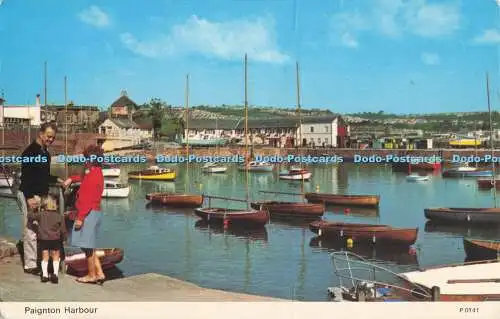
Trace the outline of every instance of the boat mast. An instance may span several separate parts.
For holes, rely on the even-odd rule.
[[[45,113],[45,117],[44,121],[47,122],[48,122],[48,113],[47,94],[47,61],[45,61],[44,64],[44,99]]]
[[[302,155],[301,149],[302,133],[302,118],[301,114],[300,93],[300,83],[299,64],[297,60],[296,62],[296,91],[297,107],[297,111],[299,119],[299,150],[299,155]],[[301,193],[304,193],[304,176],[302,173],[301,186]],[[300,163],[300,168],[303,169],[303,164],[301,160]]]
[[[65,115],[65,155],[68,156],[68,121],[67,114],[68,110],[67,93],[67,76],[65,76],[64,79],[64,96],[65,112],[64,117]],[[66,180],[68,177],[68,163],[66,160],[64,164],[65,168],[65,174]],[[47,118],[48,114],[46,111],[46,116]]]
[[[492,178],[491,182],[493,187],[493,193],[494,205],[495,209],[497,207],[496,194],[496,183],[495,164],[493,160],[494,153],[493,136],[493,125],[491,108],[490,97],[489,80],[489,76],[487,72],[486,74],[486,81],[487,99],[489,116],[490,134],[490,144],[492,160]]]
[[[248,60],[247,55],[245,52],[244,63],[244,97],[245,119],[245,163],[246,193],[246,197],[247,209],[249,209],[249,195],[248,184],[249,180],[248,175],[248,168],[249,170],[248,163],[248,108],[247,75],[247,64]]]
[[[186,157],[187,161],[186,168],[185,191],[188,191],[189,185],[188,178],[189,180],[189,74],[186,74],[185,87],[185,97],[186,119]]]

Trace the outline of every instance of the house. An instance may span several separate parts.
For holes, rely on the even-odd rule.
[[[98,133],[106,136],[106,140],[103,145],[104,150],[110,150],[120,148],[131,147],[152,138],[152,130],[146,123],[138,124],[132,120],[132,116],[138,105],[128,97],[126,92],[122,90],[120,97],[110,105],[108,117],[106,119],[101,112],[101,114],[97,113],[98,118],[103,119],[102,123],[98,127]]]
[[[100,110],[98,106],[94,105],[75,105],[74,103],[70,102],[67,107],[64,105],[49,105],[46,107],[42,107],[41,114],[42,121],[48,120],[49,121],[55,121],[63,132],[64,132],[67,123],[69,133],[70,132],[95,132],[99,121],[99,114]]]
[[[248,119],[248,129],[249,143],[253,144],[270,145],[277,147],[290,147],[297,146],[300,139],[302,139],[302,146],[313,146],[345,147],[349,134],[349,128],[345,121],[338,115],[333,116],[319,117],[304,117],[300,120],[299,117],[257,119]],[[184,136],[190,135],[190,139],[206,137],[226,137],[240,143],[244,143],[245,127],[245,120],[242,118],[238,119],[190,119],[188,123],[183,122],[183,126]]]
[[[35,127],[40,125],[41,121],[40,115],[41,111],[40,96],[38,93],[36,96],[36,101],[35,105],[5,105],[5,100],[2,98],[0,105],[0,125],[6,128],[21,127],[27,127],[30,125]]]

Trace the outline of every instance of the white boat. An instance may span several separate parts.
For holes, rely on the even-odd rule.
[[[113,165],[108,164],[104,164],[102,168],[102,171],[103,177],[120,177],[121,172],[120,168]],[[88,173],[88,169],[86,169],[86,173]]]
[[[308,180],[312,177],[312,173],[306,169],[296,168],[291,168],[290,170],[286,171],[280,172],[279,177],[280,179],[287,180]]]
[[[202,171],[208,173],[223,173],[227,171],[227,167],[221,164],[217,163],[207,163],[202,167]]]
[[[407,176],[406,175],[406,180],[410,182],[425,181],[429,180],[429,176],[425,175],[425,176],[417,174],[418,173],[414,173]]]
[[[0,188],[8,188],[12,187],[14,181],[13,177],[7,177],[6,175],[2,174],[0,174]]]
[[[106,180],[104,182],[104,187],[102,195],[102,197],[109,198],[125,198],[129,196],[130,190],[130,186],[127,184],[122,184],[118,182],[114,181]]]
[[[496,281],[500,272],[500,260],[457,265],[452,265],[418,271],[403,273],[401,275],[410,281],[424,286],[428,288],[439,287],[441,298],[446,300],[467,301],[480,301],[484,298],[496,299],[500,297],[500,284]]]
[[[248,171],[251,172],[272,172],[274,168],[272,164],[268,162],[262,162],[252,161],[248,163]],[[239,170],[243,171],[247,170],[244,164],[239,167]]]

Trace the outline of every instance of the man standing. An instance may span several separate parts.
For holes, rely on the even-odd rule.
[[[28,210],[32,210],[37,208],[39,204],[35,196],[47,196],[49,192],[49,184],[60,183],[65,188],[71,184],[72,180],[68,179],[65,181],[55,176],[50,175],[51,156],[47,149],[48,146],[52,144],[55,139],[57,128],[55,124],[51,123],[45,123],[41,125],[37,138],[26,148],[22,154],[22,158],[34,158],[38,157],[42,159],[40,162],[22,162],[21,171],[21,183],[17,195],[17,199],[23,212],[24,230],[23,236],[24,260],[24,272],[37,275],[40,271],[37,262],[38,253],[37,249],[36,222],[27,219]]]

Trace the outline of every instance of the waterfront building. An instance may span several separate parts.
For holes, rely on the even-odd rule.
[[[339,114],[334,116],[312,117],[309,116],[301,118],[302,126],[298,117],[255,119],[248,119],[248,125],[249,143],[256,145],[270,145],[276,147],[293,147],[299,145],[299,140],[302,139],[302,146],[309,147],[345,147],[349,136],[349,127]],[[245,123],[244,118],[239,118],[235,119],[189,119],[189,130],[182,121],[184,136],[204,136],[208,138],[216,138],[225,137],[240,145],[245,143],[244,138],[244,133]]]

